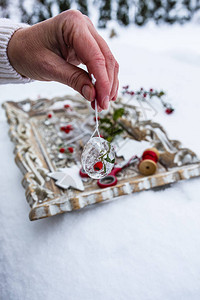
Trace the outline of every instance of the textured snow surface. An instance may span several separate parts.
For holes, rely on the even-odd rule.
[[[14,161],[13,146],[8,137],[8,127],[3,109],[0,109],[0,225],[0,300],[7,300],[132,300],[195,300],[200,298],[200,179],[180,182],[165,190],[155,192],[149,191],[122,197],[119,200],[91,207],[82,211],[65,214],[33,222],[28,219],[29,207],[26,202],[24,189],[21,185],[22,175]],[[120,86],[128,84],[134,88],[156,88],[166,90],[171,101],[176,110],[173,115],[167,116],[157,104],[158,113],[155,119],[165,127],[171,138],[180,140],[188,147],[200,154],[199,130],[200,126],[200,100],[199,89],[200,67],[200,28],[196,25],[165,27],[156,28],[150,25],[142,29],[132,27],[128,29],[117,29],[118,37],[112,40],[108,39],[109,31],[101,32],[108,42],[120,64]],[[6,85],[0,87],[0,101],[30,98],[61,96],[73,91],[61,84],[36,82],[26,85]]]

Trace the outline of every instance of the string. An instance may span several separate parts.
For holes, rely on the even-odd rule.
[[[95,112],[96,126],[94,131],[91,137],[92,138],[95,134],[97,132],[99,138],[100,136],[99,127],[98,116],[97,101],[95,98]],[[91,74],[92,82],[93,86],[94,84],[95,86],[96,80],[93,74]]]
[[[151,150],[147,150],[143,153],[142,157],[142,161],[145,160],[151,160],[155,162],[156,163],[158,162],[158,158],[157,154],[153,151]]]

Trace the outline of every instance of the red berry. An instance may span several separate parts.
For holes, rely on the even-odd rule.
[[[70,153],[73,153],[74,151],[73,147],[69,147],[68,150]]]
[[[134,91],[131,91],[130,94],[132,96],[135,94]]]
[[[64,132],[68,134],[70,131],[70,129],[66,128],[65,127]]]
[[[142,86],[140,90],[143,91],[143,90]]]
[[[52,118],[52,114],[48,114],[48,118]]]
[[[170,108],[167,108],[165,111],[166,114],[170,114],[173,113],[174,109]]]
[[[64,108],[66,108],[67,109],[72,107],[68,104],[66,104],[65,103]]]
[[[60,153],[64,153],[65,152],[65,148],[61,148],[59,149]]]
[[[152,87],[150,90],[151,94],[153,91]]]
[[[99,122],[100,118],[99,115],[97,119],[98,119]],[[94,121],[96,121],[96,117],[94,117]]]
[[[73,128],[71,124],[70,124],[66,126],[66,129],[71,130],[73,130]]]
[[[122,88],[127,90],[129,87],[129,85],[125,86]]]
[[[103,168],[103,164],[100,160],[99,162],[95,163],[94,167],[93,165],[95,171],[99,171]]]
[[[70,125],[62,126],[61,125],[60,130],[65,132],[67,133],[71,132],[69,131],[74,129],[73,128],[72,125],[68,124]]]
[[[143,95],[144,99],[147,95],[145,92]]]

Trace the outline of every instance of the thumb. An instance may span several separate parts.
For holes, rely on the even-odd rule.
[[[71,87],[75,90],[77,91],[85,98],[89,101],[94,101],[95,97],[95,89],[91,81],[88,73],[82,69],[71,64],[66,62],[65,60],[58,56],[53,54],[53,61],[51,57],[51,59],[52,65],[51,62],[49,67],[48,68],[49,80],[57,81],[61,83],[65,84]]]

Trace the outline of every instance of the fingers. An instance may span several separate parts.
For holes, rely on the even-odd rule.
[[[73,48],[69,47],[68,48],[67,50],[66,61],[69,63],[77,66],[78,65],[82,62],[81,61],[77,56],[76,53]]]
[[[80,36],[79,40],[74,42],[74,47],[80,58],[87,67],[89,74],[93,74],[96,80],[95,88],[96,90],[96,98],[99,105],[102,109],[107,109],[109,101],[110,95],[110,83],[105,63],[105,59],[97,43],[91,34],[87,27]]]
[[[95,111],[95,100],[91,102],[91,106]],[[97,111],[100,112],[103,110],[98,104],[97,102]]]
[[[102,109],[107,109],[109,104],[109,100],[113,99],[117,93],[118,79],[118,65],[105,41],[100,37],[89,20],[83,17],[81,17],[79,12],[78,17],[79,18],[75,17],[76,26],[73,26],[70,35],[69,32],[69,24],[64,27],[63,32],[63,36],[66,44],[74,49],[77,55],[80,59],[87,67],[89,74],[93,74],[96,79],[95,90],[96,88],[96,98],[99,105]]]
[[[47,80],[51,80],[60,82],[69,86],[83,95],[83,97],[92,102],[95,98],[95,89],[91,82],[90,78],[88,75],[88,73],[81,69],[67,62],[59,56],[52,52],[48,50],[45,54],[45,61],[43,70],[44,74],[43,77]]]
[[[117,80],[117,88],[116,92],[114,96],[111,100],[114,101],[117,99],[118,93],[119,84],[119,80]]]
[[[105,60],[105,63],[109,80],[110,82],[110,94],[109,96],[110,100],[114,100],[112,99],[115,98],[118,90],[118,78],[119,66],[113,55],[110,50],[108,46],[104,40],[97,32],[91,22],[89,20],[88,24],[90,31],[93,36],[98,44],[99,47],[104,56]]]

